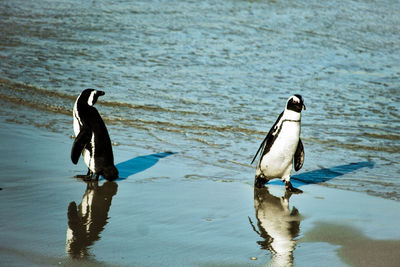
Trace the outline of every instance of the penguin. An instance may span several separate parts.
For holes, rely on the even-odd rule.
[[[119,174],[117,169],[114,164],[114,160],[111,142],[107,129],[100,115],[94,106],[99,96],[106,94],[102,91],[91,89],[85,89],[78,97],[74,105],[73,112],[73,124],[74,132],[76,137],[73,143],[71,153],[71,159],[74,164],[77,164],[81,153],[82,154],[84,161],[88,167],[88,171],[86,175],[77,175],[76,178],[82,178],[87,181],[91,180],[94,174],[94,178],[97,182],[101,174],[106,179],[110,181],[117,179]]]
[[[304,148],[300,136],[301,111],[306,109],[302,96],[298,94],[296,94],[287,99],[285,110],[281,113],[276,121],[261,144],[251,163],[252,164],[257,157],[258,153],[261,151],[260,158],[256,168],[255,187],[263,187],[270,179],[279,178],[283,180],[287,190],[293,193],[302,193],[302,190],[293,187],[290,181],[290,177],[294,161],[294,167],[295,171],[300,170],[304,162]]]

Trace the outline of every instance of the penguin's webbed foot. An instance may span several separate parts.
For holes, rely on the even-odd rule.
[[[293,194],[299,194],[304,192],[300,189],[293,187],[290,181],[286,182],[285,183],[286,190]]]
[[[92,173],[90,170],[91,169],[89,169],[87,174],[85,175],[75,175],[74,178],[79,178],[84,180],[85,181],[91,181],[92,179],[93,174]]]
[[[83,180],[86,181],[91,181],[92,179],[92,175],[77,175],[75,176],[74,177],[74,178],[78,178]]]

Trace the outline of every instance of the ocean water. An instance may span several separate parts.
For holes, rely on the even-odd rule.
[[[226,182],[235,181],[252,184],[255,171],[250,162],[264,137],[284,107],[288,96],[297,93],[303,96],[307,108],[302,117],[302,138],[305,148],[305,163],[300,173],[369,161],[368,167],[323,180],[322,185],[348,190],[357,191],[400,201],[400,111],[400,3],[392,1],[245,1],[235,0],[213,1],[77,1],[67,0],[54,1],[2,0],[0,4],[0,114],[2,121],[27,124],[72,136],[72,108],[75,99],[84,88],[97,88],[107,92],[96,105],[107,125],[114,144],[149,150],[149,154],[171,151],[191,162],[190,171],[184,179],[201,179]],[[69,150],[60,157],[69,157]]]

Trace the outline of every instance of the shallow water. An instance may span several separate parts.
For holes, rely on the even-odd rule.
[[[271,185],[266,188],[254,190],[252,184],[209,179],[189,179],[185,176],[196,168],[191,165],[193,160],[179,154],[161,153],[148,155],[146,149],[137,148],[133,152],[131,146],[118,146],[115,150],[117,166],[122,174],[130,177],[113,182],[102,181],[86,183],[72,177],[85,169],[82,161],[75,167],[63,153],[69,150],[71,141],[67,136],[26,125],[1,123],[0,139],[5,141],[1,150],[6,156],[0,162],[1,175],[0,208],[4,216],[0,216],[0,263],[5,266],[263,266],[320,266],[329,261],[331,266],[398,266],[399,259],[400,235],[398,228],[400,202],[369,196],[367,194],[328,188],[318,185],[295,184],[305,191],[299,195],[287,194],[283,186]],[[340,177],[340,173],[349,174],[365,167],[365,163],[344,165],[302,173],[299,177],[305,181],[311,177]]]
[[[391,1],[333,1],[322,4],[318,1],[139,1],[133,3],[124,1],[90,1],[77,5],[75,1],[4,1],[0,2],[0,89],[0,117],[10,122],[31,124],[68,135],[72,135],[71,113],[74,100],[83,88],[91,87],[106,90],[106,95],[99,100],[97,107],[107,123],[113,143],[143,149],[157,153],[164,151],[176,152],[187,158],[193,172],[186,175],[187,179],[234,181],[252,184],[254,169],[249,164],[264,136],[284,107],[286,99],[293,93],[303,94],[307,108],[302,117],[302,135],[306,156],[303,172],[360,162],[371,161],[375,165],[323,182],[327,186],[363,192],[400,201],[399,111],[400,35],[398,30],[400,5]]]

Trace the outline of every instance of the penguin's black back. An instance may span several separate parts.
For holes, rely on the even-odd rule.
[[[114,161],[111,141],[105,124],[96,108],[88,104],[88,100],[91,92],[88,90],[83,91],[77,102],[77,110],[79,119],[81,123],[80,127],[80,131],[73,146],[73,149],[70,156],[77,161],[80,156],[76,154],[81,152],[84,147],[91,152],[90,156],[94,158],[95,164],[95,173],[102,175],[108,180],[112,180],[118,178],[118,172],[114,165]],[[97,97],[96,97],[92,104],[96,103]],[[95,155],[92,155],[93,151]]]
[[[91,130],[94,135],[95,153],[95,159],[97,163],[103,164],[114,164],[113,154],[111,141],[109,136],[108,131],[103,120],[98,112],[96,108],[90,106],[87,115],[87,124]],[[99,159],[100,161],[103,157],[103,162],[98,162]]]

